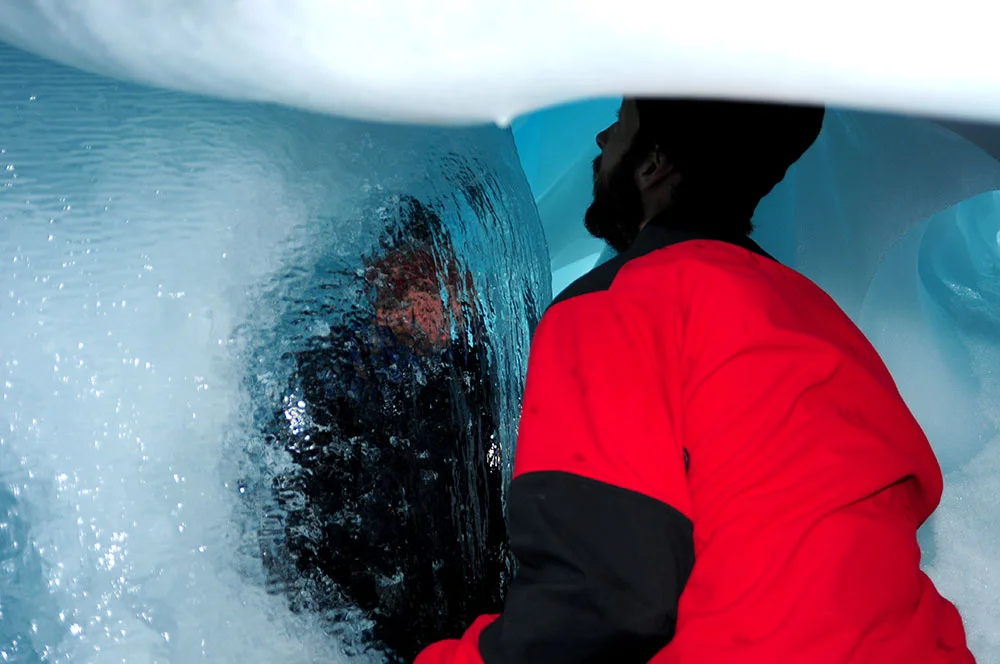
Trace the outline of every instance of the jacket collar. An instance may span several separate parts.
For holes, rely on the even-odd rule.
[[[633,245],[620,256],[628,256],[627,261],[661,248],[690,240],[712,240],[725,242],[736,245],[772,260],[777,260],[745,234],[730,234],[726,235],[696,230],[699,225],[696,221],[685,221],[686,217],[682,217],[680,222],[677,215],[661,213],[649,221],[640,233]]]

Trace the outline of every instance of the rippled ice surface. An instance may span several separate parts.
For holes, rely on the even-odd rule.
[[[272,480],[294,461],[265,422],[295,397],[295,353],[322,346],[346,313],[365,309],[362,256],[379,256],[404,192],[434,211],[450,248],[437,251],[458,257],[465,311],[475,311],[479,327],[449,324],[455,348],[475,348],[493,373],[494,463],[508,467],[529,326],[550,294],[544,240],[509,134],[495,129],[431,130],[351,123],[267,106],[234,104],[142,88],[74,72],[0,46],[0,508],[0,649],[6,662],[340,662],[340,643],[317,611],[291,612],[287,580],[264,568],[260,543],[276,513]]]

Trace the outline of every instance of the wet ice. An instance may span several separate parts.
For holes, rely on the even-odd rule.
[[[23,660],[117,662],[338,661],[342,647],[316,612],[296,611],[262,562],[261,536],[276,519],[262,487],[289,466],[288,452],[266,443],[259,416],[278,414],[293,372],[295,344],[336,330],[341,305],[364,295],[352,287],[360,256],[376,254],[386,226],[378,208],[403,191],[435,210],[473,282],[486,336],[473,339],[491,366],[497,387],[520,384],[530,323],[549,294],[543,238],[509,133],[493,128],[438,130],[355,123],[262,105],[228,103],[128,85],[70,70],[3,48],[0,81],[2,187],[0,191],[0,314],[3,318],[0,473],[13,507],[7,507],[1,650]],[[508,464],[516,422],[518,389],[497,389],[493,404],[493,434]],[[354,620],[342,640],[363,625]]]

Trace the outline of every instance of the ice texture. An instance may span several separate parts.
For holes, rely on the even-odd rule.
[[[282,103],[320,111],[374,118],[442,122],[504,122],[547,106],[576,99],[619,94],[655,93],[828,102],[843,106],[1000,120],[1000,70],[994,66],[994,28],[1000,8],[974,0],[953,0],[938,12],[917,11],[900,0],[846,0],[830,8],[783,0],[714,0],[680,3],[621,0],[615,3],[572,0],[445,0],[354,2],[307,0],[0,0],[0,39],[63,62],[120,78],[219,97]]]
[[[273,503],[269,489],[290,460],[254,417],[292,395],[289,354],[328,339],[339,313],[366,308],[357,284],[365,281],[362,257],[381,253],[401,191],[431,209],[440,220],[434,252],[456,256],[462,284],[457,303],[476,314],[476,327],[450,325],[444,332],[460,350],[474,348],[491,373],[493,399],[478,401],[464,385],[444,406],[486,408],[493,466],[508,473],[530,327],[550,295],[545,243],[510,132],[495,128],[435,129],[358,123],[264,104],[239,104],[126,84],[49,63],[6,46],[0,49],[0,440],[0,659],[18,662],[336,662],[354,624],[338,637],[318,611],[294,610],[290,594],[265,568],[262,538]],[[444,412],[439,433],[484,422],[484,417]],[[455,458],[463,436],[439,440],[441,458]],[[415,512],[439,510],[439,505],[417,505]]]
[[[370,627],[332,615],[345,629],[332,634],[326,608],[292,610],[312,589],[292,588],[260,543],[285,537],[302,505],[274,496],[315,420],[295,389],[303,379],[295,359],[324,346],[344,312],[365,302],[351,271],[378,252],[382,200],[390,208],[410,195],[438,210],[456,255],[472,273],[497,390],[497,441],[508,458],[528,328],[548,297],[549,269],[555,291],[609,255],[578,223],[589,196],[593,134],[612,119],[616,98],[542,109],[558,101],[631,92],[835,102],[819,141],[758,210],[756,239],[830,292],[873,341],[930,438],[947,475],[943,505],[920,533],[927,571],[961,610],[978,660],[1000,663],[1000,541],[998,247],[1000,130],[996,127],[842,109],[847,107],[999,119],[1000,72],[992,55],[997,8],[960,0],[941,12],[917,12],[893,0],[877,0],[824,12],[781,0],[676,4],[547,2],[462,3],[330,3],[323,0],[0,0],[0,39],[116,80],[91,77],[5,49],[0,52],[0,381],[0,644],[8,661],[336,661],[344,641],[365,637]],[[267,105],[219,102],[218,98],[263,102],[369,118],[445,122],[512,121],[520,165],[506,133],[483,129],[436,131],[348,122]],[[330,308],[323,300],[343,284],[354,284],[357,300]],[[549,245],[548,268],[526,184],[530,184]],[[115,81],[154,83],[159,91]]]

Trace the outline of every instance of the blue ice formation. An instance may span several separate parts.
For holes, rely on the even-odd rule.
[[[544,238],[510,132],[489,125],[457,129],[366,124],[265,104],[237,103],[154,89],[87,74],[0,45],[0,422],[0,662],[339,662],[339,646],[317,614],[290,611],[288,598],[269,587],[260,540],[273,506],[257,491],[291,462],[284,450],[268,444],[253,418],[288,396],[291,354],[326,341],[342,315],[366,302],[358,282],[370,267],[360,257],[378,254],[401,191],[433,208],[447,237],[465,293],[463,301],[486,325],[456,328],[491,368],[495,402],[437,399],[437,405],[491,410],[489,437],[498,452],[492,463],[509,468],[530,329],[550,295]],[[456,418],[446,409],[423,418]],[[473,414],[461,420],[473,427],[482,420]],[[407,404],[386,404],[406,416]],[[398,441],[408,449],[426,441]]]
[[[603,258],[603,247],[584,233],[579,219],[588,202],[594,133],[612,120],[616,98],[552,107],[517,118],[509,132],[493,128],[421,129],[346,121],[277,106],[192,96],[86,74],[4,47],[0,51],[0,410],[0,649],[9,661],[340,662],[339,648],[311,616],[291,613],[283,599],[265,591],[259,564],[245,549],[244,470],[235,463],[250,413],[240,331],[248,319],[265,328],[262,294],[296,282],[323,260],[349,262],[376,243],[378,230],[359,211],[382,192],[406,191],[439,202],[460,252],[467,257],[487,308],[510,416],[499,436],[510,442],[531,314],[564,285]],[[943,505],[922,533],[928,571],[964,614],[974,652],[985,662],[1000,662],[999,560],[1000,412],[1000,276],[1000,143],[995,127],[833,109],[818,142],[758,210],[756,240],[829,291],[874,342],[930,438],[947,474]],[[374,114],[376,96],[418,94],[419,78],[391,91],[349,80],[364,104],[329,98],[334,80],[310,95],[309,78],[276,61],[244,67],[233,60],[198,71],[198,48],[177,49],[169,40],[144,44],[81,12],[59,22],[68,39],[44,41],[42,27],[60,15],[56,4],[42,1],[3,6],[5,37],[61,60],[117,76],[211,95]],[[486,206],[474,211],[455,180],[468,171],[487,172]],[[131,2],[120,7],[135,24],[158,17],[149,5]],[[455,117],[479,117],[489,109],[455,106]],[[426,91],[414,115],[433,114]],[[275,368],[263,363],[258,376],[267,385]]]

